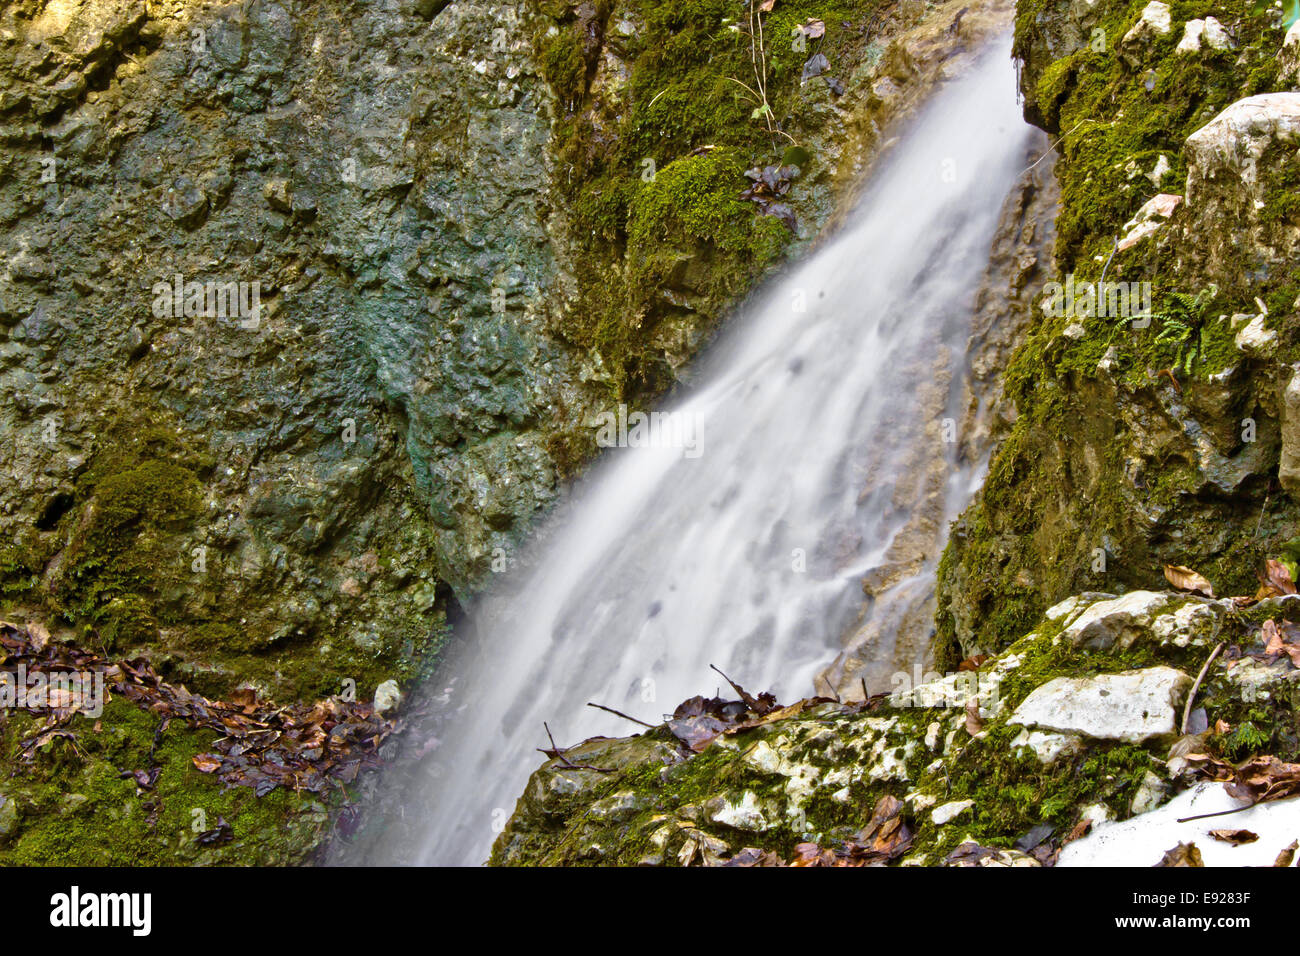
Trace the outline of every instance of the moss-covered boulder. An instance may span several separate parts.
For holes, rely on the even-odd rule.
[[[1296,728],[1300,673],[1287,657],[1266,654],[1261,621],[1300,622],[1300,598],[1271,599],[1242,612],[1234,604],[1165,591],[1080,595],[1052,608],[1036,628],[978,667],[932,678],[867,705],[814,700],[718,735],[697,754],[674,734],[671,723],[632,738],[596,738],[564,750],[535,772],[491,855],[495,865],[714,865],[730,862],[810,860],[807,843],[852,860],[854,843],[889,801],[901,801],[900,818],[911,835],[891,861],[907,865],[1051,864],[1061,848],[1096,824],[1149,811],[1196,781],[1176,755],[1200,751],[1227,762],[1266,752],[1290,761],[1300,754]],[[1219,644],[1224,645],[1187,707],[1194,679]],[[1080,702],[1102,702],[1084,712]]]
[[[1005,393],[1015,410],[1000,434],[985,486],[954,528],[940,570],[937,622],[941,655],[950,660],[1007,646],[1049,606],[1072,592],[1160,587],[1165,564],[1193,565],[1227,588],[1250,590],[1256,564],[1298,533],[1300,513],[1292,496],[1278,488],[1284,391],[1300,353],[1300,275],[1294,266],[1299,223],[1292,210],[1296,166],[1291,99],[1276,67],[1285,32],[1279,14],[1243,3],[1169,3],[1170,29],[1139,0],[1103,0],[1094,4],[1027,0],[1018,6],[1016,50],[1026,63],[1020,78],[1028,117],[1056,135],[1061,202],[1056,239],[1056,285],[1043,287],[1030,330],[1004,373]],[[1233,37],[1233,43],[1178,48],[1188,23],[1212,17]]]

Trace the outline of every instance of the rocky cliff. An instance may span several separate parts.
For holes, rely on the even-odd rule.
[[[0,370],[9,400],[0,409],[0,592],[3,615],[25,632],[111,667],[144,658],[162,683],[222,701],[371,701],[388,711],[393,687],[429,671],[457,605],[512,562],[516,545],[595,450],[591,417],[621,401],[644,403],[672,388],[729,307],[818,236],[869,163],[887,122],[908,112],[942,74],[944,60],[997,21],[983,9],[950,31],[957,3],[930,17],[922,4],[808,0],[758,12],[728,0],[525,3],[20,0],[0,11],[0,251]],[[120,716],[111,722],[40,708],[5,718],[5,765],[21,772],[7,787],[0,859],[126,862],[126,841],[93,839],[108,818],[135,835],[130,859],[298,860],[315,842],[328,798],[283,793],[244,803],[190,765],[213,742],[192,723]],[[204,807],[230,819],[230,839],[195,843],[183,820]],[[78,828],[55,827],[63,792],[76,797]],[[307,815],[304,839],[278,839],[281,823]],[[138,790],[130,774],[163,769]],[[66,722],[72,736],[38,736]]]
[[[1295,183],[1294,46],[1276,12],[1252,13],[1247,4],[1021,3],[1016,35],[1027,114],[1056,137],[1062,200],[1056,240],[1058,295],[1044,295],[1034,327],[1005,372],[1006,400],[1015,407],[982,492],[954,530],[940,576],[938,628],[951,662],[979,650],[997,650],[1033,624],[1046,606],[1082,589],[1117,590],[1161,584],[1163,564],[1192,565],[1226,589],[1251,591],[1261,558],[1281,553],[1296,534],[1290,408],[1287,392],[1298,352]]]

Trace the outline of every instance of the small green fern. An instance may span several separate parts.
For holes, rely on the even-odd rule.
[[[1185,376],[1189,376],[1196,357],[1204,355],[1204,323],[1209,313],[1209,307],[1218,293],[1217,286],[1211,285],[1192,295],[1176,291],[1165,293],[1167,307],[1153,313],[1153,318],[1160,320],[1160,329],[1155,338],[1155,343],[1176,345],[1178,350],[1172,369],[1180,369]]]

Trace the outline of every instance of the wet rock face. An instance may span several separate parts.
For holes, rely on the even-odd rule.
[[[371,679],[428,649],[447,585],[468,589],[556,491],[547,430],[577,377],[566,354],[545,334],[539,305],[556,273],[546,230],[548,91],[535,72],[527,14],[508,4],[179,4],[28,2],[8,5],[0,22],[0,69],[14,80],[0,105],[6,149],[0,176],[0,221],[6,266],[0,285],[6,404],[0,522],[17,546],[6,555],[7,588],[100,628],[122,624],[121,601],[136,609],[124,640],[154,645],[158,628],[210,625],[212,648],[175,648],[179,665],[220,683],[244,669],[278,690],[321,690],[324,673]],[[194,506],[159,532],[156,576],[106,585],[85,542],[107,480],[156,460],[176,463],[194,483]],[[242,655],[307,646],[320,650],[307,668],[253,667]]]
[[[1297,598],[1266,600],[1240,617],[1232,603],[1161,591],[1125,595],[1079,594],[1062,603],[1008,649],[972,670],[941,677],[886,698],[868,710],[823,699],[716,737],[699,753],[691,752],[664,727],[631,738],[595,738],[573,747],[535,772],[492,852],[494,865],[746,865],[761,852],[769,865],[806,856],[795,846],[809,842],[850,861],[850,847],[884,803],[895,801],[911,839],[892,861],[902,865],[1048,865],[1083,832],[1154,810],[1199,785],[1182,754],[1207,752],[1238,760],[1252,747],[1291,760],[1297,746],[1294,719],[1300,673],[1284,655],[1274,661],[1265,651],[1258,621],[1300,617]],[[1179,737],[1192,678],[1219,642],[1228,649],[1199,686],[1186,737]],[[1077,640],[1106,621],[1129,637],[1091,649]]]
[[[1030,319],[1032,301],[1051,270],[1052,223],[1058,198],[1047,137],[1030,142],[1023,161],[1027,169],[1005,200],[989,255],[989,264],[973,304],[969,344],[964,356],[937,353],[931,367],[918,369],[916,400],[927,408],[926,420],[939,424],[945,416],[955,362],[965,361],[967,370],[961,381],[958,461],[979,461],[989,453],[992,435],[1014,411],[999,395],[998,377]],[[947,495],[942,491],[952,476],[940,443],[931,434],[925,441],[900,433],[893,440],[905,442],[910,454],[901,474],[891,475],[897,508],[909,514],[908,525],[891,540],[881,565],[871,570],[862,583],[870,609],[862,623],[846,638],[843,652],[819,675],[817,691],[847,699],[861,697],[863,683],[878,684],[882,673],[907,671],[919,661],[932,662],[934,595],[931,589],[916,587],[916,576],[932,574],[948,531]]]
[[[107,633],[113,642],[165,654],[180,674],[213,692],[246,679],[293,696],[336,690],[350,676],[367,696],[385,678],[406,676],[440,637],[449,596],[467,597],[509,562],[515,544],[558,493],[558,481],[593,452],[590,417],[633,389],[644,398],[670,386],[728,308],[789,243],[811,243],[879,142],[882,123],[913,108],[946,68],[957,32],[973,40],[990,30],[998,11],[977,10],[950,34],[946,18],[905,50],[878,17],[828,24],[834,83],[777,84],[789,124],[815,158],[788,198],[799,214],[799,235],[737,199],[746,165],[781,159],[745,107],[736,122],[697,118],[692,90],[731,87],[708,54],[680,65],[645,37],[674,38],[683,47],[726,40],[729,72],[751,67],[713,9],[671,11],[645,4],[365,3],[20,2],[0,12],[0,72],[13,81],[0,94],[0,375],[12,400],[0,413],[1,585],[7,598]],[[659,71],[677,71],[680,92],[631,124],[628,111],[653,99]],[[713,230],[719,217],[696,208],[701,178],[727,213],[731,252]],[[639,149],[658,163],[657,175],[643,182]],[[801,63],[808,51],[781,48],[772,55]],[[888,75],[888,96],[872,91]]]
[[[1300,494],[1300,371],[1296,371],[1288,381],[1283,398],[1282,448],[1279,469],[1279,480],[1288,494],[1295,495]]]

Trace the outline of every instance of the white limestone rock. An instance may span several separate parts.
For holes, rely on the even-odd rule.
[[[1172,599],[1167,593],[1140,590],[1131,592],[1121,597],[1093,604],[1066,627],[1062,633],[1063,638],[1076,647],[1084,647],[1095,650],[1106,650],[1118,644],[1121,649],[1127,648],[1139,638],[1147,634],[1154,619],[1165,610]]]
[[[1008,723],[1020,726],[1099,739],[1137,743],[1177,733],[1178,709],[1193,681],[1186,674],[1165,665],[1138,670],[1086,678],[1057,678],[1037,688],[1015,710]]]
[[[385,716],[399,709],[403,700],[403,696],[396,681],[391,679],[379,684],[376,689],[373,701],[373,708],[376,713]]]
[[[1264,357],[1271,355],[1276,349],[1279,335],[1276,330],[1267,328],[1265,315],[1258,314],[1251,317],[1247,323],[1237,332],[1234,341],[1237,349],[1248,354]]]
[[[968,799],[949,802],[935,808],[931,813],[931,818],[934,824],[940,826],[948,824],[974,805],[974,801]]]
[[[732,802],[722,798],[717,798],[709,803],[707,809],[713,822],[739,829],[754,832],[762,832],[768,829],[769,825],[756,796],[752,791],[745,791],[739,801]]]
[[[1162,614],[1153,621],[1151,631],[1160,643],[1183,648],[1193,645],[1201,646],[1209,644],[1217,635],[1222,626],[1223,619],[1227,612],[1221,603],[1209,601],[1190,600],[1171,613]]]
[[[1022,749],[1028,749],[1043,765],[1051,765],[1064,755],[1076,754],[1083,749],[1082,741],[1075,736],[1024,729],[1009,745],[1013,752]]]
[[[1121,55],[1130,66],[1136,67],[1146,58],[1155,42],[1161,37],[1168,35],[1172,28],[1170,6],[1159,0],[1152,0],[1143,10],[1138,20],[1130,30],[1125,34],[1120,43]]]
[[[1199,52],[1204,48],[1215,50],[1227,50],[1233,47],[1232,40],[1220,22],[1213,17],[1190,20],[1185,25],[1183,35],[1175,51],[1181,54],[1190,54]]]
[[[1130,807],[1130,813],[1135,816],[1153,810],[1165,802],[1168,796],[1169,788],[1166,782],[1154,773],[1147,770],[1132,800]]]
[[[1257,162],[1269,145],[1278,140],[1287,143],[1300,142],[1300,92],[1278,92],[1246,97],[1231,104],[1204,126],[1190,135],[1184,143],[1189,164],[1187,199],[1189,204],[1199,203],[1211,188],[1211,183],[1238,188],[1243,184],[1250,186],[1257,181]]]
[[[1182,195],[1162,193],[1153,197],[1145,203],[1125,226],[1125,235],[1119,240],[1118,251],[1123,251],[1158,231],[1165,221],[1169,219],[1183,200]]]

